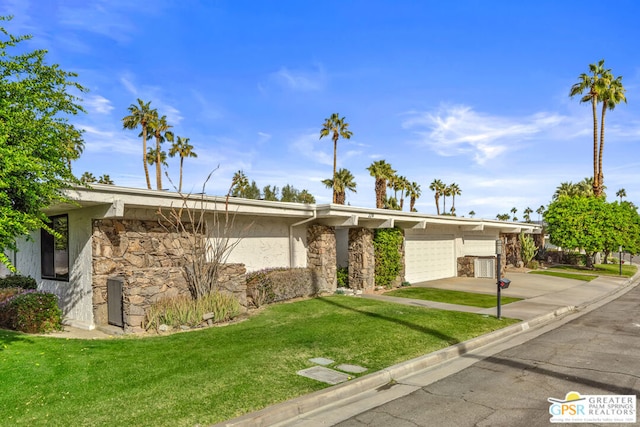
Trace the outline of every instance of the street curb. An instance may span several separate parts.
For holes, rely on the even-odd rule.
[[[356,379],[283,402],[243,416],[213,425],[217,427],[271,426],[277,423],[297,418],[304,414],[340,400],[355,396],[360,393],[380,387],[407,376],[447,361],[509,336],[517,335],[534,327],[540,326],[568,313],[576,311],[575,306],[567,306],[528,321],[524,321],[419,357],[406,361]]]
[[[338,401],[352,397],[358,394],[384,386],[420,371],[430,368],[510,336],[514,336],[544,325],[560,317],[576,312],[582,311],[597,303],[610,299],[615,295],[625,293],[634,287],[629,285],[640,283],[640,271],[626,281],[619,287],[597,298],[579,306],[566,306],[527,321],[523,321],[492,332],[398,364],[347,382],[324,389],[277,404],[268,407],[258,411],[216,424],[212,427],[264,427],[299,418],[303,415]]]

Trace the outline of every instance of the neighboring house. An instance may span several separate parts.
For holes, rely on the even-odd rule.
[[[539,225],[433,215],[329,204],[313,205],[232,198],[216,197],[194,195],[189,199],[190,208],[205,211],[208,224],[224,219],[226,212],[234,223],[229,236],[238,243],[229,256],[221,281],[222,288],[237,294],[246,305],[246,285],[243,281],[246,272],[279,267],[300,267],[310,270],[315,289],[320,292],[334,292],[336,288],[336,268],[349,267],[350,286],[368,291],[374,288],[373,237],[374,229],[397,227],[404,231],[404,270],[397,281],[419,282],[462,275],[494,277],[496,239],[501,238],[507,254],[511,245],[515,248],[507,262],[517,263],[517,233],[540,234]],[[19,252],[7,254],[21,273],[38,280],[38,289],[58,294],[67,324],[89,329],[110,323],[132,330],[139,330],[147,306],[155,300],[187,292],[182,272],[183,237],[163,227],[159,222],[158,211],[181,207],[185,201],[176,193],[93,184],[91,189],[78,187],[67,194],[76,203],[52,206],[46,212],[62,239],[55,239],[46,232],[33,233],[31,240],[18,242]]]

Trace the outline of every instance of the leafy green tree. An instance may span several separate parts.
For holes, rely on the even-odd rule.
[[[166,166],[166,153],[161,148],[161,144],[166,141],[174,142],[174,134],[169,130],[172,126],[167,123],[166,116],[158,117],[158,114],[156,110],[152,110],[153,117],[149,124],[150,132],[156,140],[156,145],[155,150],[151,150],[148,152],[153,152],[156,157],[154,162],[149,162],[150,165],[156,164],[156,180],[157,190],[162,190],[162,173],[161,169],[162,165]],[[164,152],[165,159],[162,158]]]
[[[395,175],[396,171],[392,169],[391,165],[384,160],[380,160],[378,161],[374,161],[367,169],[371,176],[375,178],[376,209],[377,208],[381,209],[385,207],[386,194],[387,182]]]
[[[181,192],[182,190],[183,176],[183,160],[187,157],[197,158],[197,154],[193,151],[193,146],[189,144],[189,138],[184,138],[177,136],[175,141],[172,146],[169,152],[169,156],[172,157],[179,155],[180,159],[179,184],[178,191]]]
[[[335,175],[335,181],[330,179],[326,179],[321,182],[328,188],[333,188],[336,193],[335,203],[344,205],[346,201],[346,191],[350,191],[356,193],[356,185],[355,179],[352,173],[348,170],[344,168],[340,168]]]
[[[124,129],[134,129],[139,126],[141,127],[141,131],[143,150],[143,163],[146,182],[148,190],[152,188],[149,174],[147,156],[147,143],[150,123],[154,118],[153,110],[149,107],[151,102],[146,103],[140,99],[137,99],[138,105],[132,104],[128,107],[130,114],[122,119]]]
[[[259,188],[254,180],[252,180],[250,185],[247,186],[245,191],[244,194],[244,198],[250,199],[254,199],[256,200],[261,198],[261,193]]]
[[[579,196],[575,197],[561,196],[550,204],[543,216],[547,225],[546,230],[549,235],[551,243],[563,248],[584,250],[587,254],[587,266],[592,266],[594,254],[605,249],[605,228],[610,218],[608,205],[604,199],[599,197],[589,197]]]
[[[22,43],[29,40],[31,36],[15,36],[8,33],[4,27],[0,27],[0,131],[0,262],[15,271],[5,253],[6,250],[16,250],[16,238],[26,236],[30,232],[43,228],[51,232],[47,216],[41,211],[52,203],[68,201],[64,191],[72,184],[81,182],[71,173],[70,162],[78,158],[81,153],[77,149],[81,140],[81,132],[68,122],[68,117],[84,111],[79,103],[80,99],[70,93],[74,91],[85,92],[85,88],[75,81],[76,74],[62,70],[57,64],[46,64],[46,50],[28,51],[28,46]],[[0,21],[9,21],[11,17],[0,17]]]
[[[90,172],[86,171],[81,175],[80,180],[82,183],[87,184],[95,183],[97,181],[94,175]]]
[[[434,191],[434,197],[437,211],[437,215],[440,215],[439,198],[444,194],[446,187],[446,186],[442,181],[438,179],[434,179],[428,188],[432,191]]]
[[[108,174],[102,174],[98,179],[98,183],[103,184],[114,185],[114,181],[112,180]]]
[[[320,138],[331,135],[334,144],[333,157],[333,171],[332,178],[335,183],[336,181],[337,148],[338,138],[350,139],[353,134],[349,129],[348,131],[349,124],[345,121],[345,117],[340,117],[338,113],[333,113],[330,117],[326,119],[320,132]],[[337,195],[334,187],[333,194],[333,203],[337,203],[336,199]]]

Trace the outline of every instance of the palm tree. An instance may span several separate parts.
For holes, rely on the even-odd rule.
[[[149,124],[149,126],[151,133],[156,139],[156,147],[154,151],[156,155],[156,159],[152,164],[156,164],[156,182],[158,191],[162,189],[162,180],[161,165],[166,165],[166,162],[162,161],[160,157],[163,152],[161,149],[161,144],[166,140],[173,142],[174,140],[174,134],[169,130],[172,126],[167,123],[166,116],[158,117],[157,111],[153,110],[154,114],[152,119]]]
[[[385,201],[385,209],[394,210],[400,210],[400,207],[396,198],[392,196],[389,196]]]
[[[98,179],[98,183],[103,184],[105,184],[114,185],[114,181],[112,180],[108,174],[102,174]]]
[[[151,189],[150,177],[149,176],[147,157],[147,146],[146,142],[148,138],[148,127],[150,122],[154,117],[153,113],[155,110],[150,110],[150,102],[144,103],[141,99],[137,99],[138,105],[132,104],[128,108],[130,114],[122,119],[124,129],[136,129],[139,125],[142,129],[141,133],[143,144],[143,162],[146,182],[148,189]]]
[[[434,195],[437,212],[437,215],[440,215],[439,203],[439,199],[442,194],[443,194],[446,187],[446,186],[442,181],[438,179],[434,179],[430,185],[429,188],[430,190],[434,191]]]
[[[451,211],[452,215],[455,215],[455,196],[457,195],[461,195],[461,190],[458,185],[459,184],[453,183],[449,186],[451,197],[452,195],[452,206]]]
[[[408,189],[410,185],[410,183],[406,177],[402,176],[398,176],[396,186],[395,184],[394,190],[397,188],[400,193],[400,210],[403,210],[405,193]]]
[[[536,212],[539,216],[538,222],[539,221],[540,223],[541,219],[541,215],[544,213],[545,209],[544,205],[541,205],[536,211]]]
[[[469,213],[469,216],[472,218],[476,215],[475,211],[471,210]]]
[[[391,165],[384,160],[377,161],[374,161],[367,169],[371,176],[375,178],[376,208],[381,209],[385,207],[387,181],[395,175],[396,171],[392,169]]]
[[[227,194],[227,199],[229,196],[238,197],[246,197],[246,193],[249,186],[248,178],[247,177],[242,170],[238,170],[233,176],[229,190]]]
[[[335,176],[335,180],[330,179],[326,179],[321,182],[328,188],[333,188],[335,192],[336,196],[335,203],[344,205],[346,200],[346,190],[356,193],[356,187],[357,185],[354,177],[350,171],[344,168],[339,169],[334,176]]]
[[[603,168],[602,164],[604,141],[605,119],[605,114],[607,110],[614,110],[616,106],[622,102],[627,102],[625,94],[625,89],[622,83],[622,76],[618,76],[615,80],[608,69],[607,72],[602,76],[606,85],[601,94],[602,101],[602,105],[600,127],[600,135],[598,159],[598,183],[599,187],[597,192],[593,192],[597,196],[601,196],[603,192]]]
[[[353,133],[348,130],[349,124],[345,121],[345,117],[340,118],[339,113],[333,113],[330,117],[326,119],[320,132],[320,139],[331,134],[334,145],[333,158],[333,170],[332,179],[335,181],[337,158],[337,144],[339,137],[342,137],[349,140]],[[333,203],[336,203],[336,190],[334,187],[333,192]]]
[[[420,197],[421,195],[421,188],[419,184],[415,182],[411,182],[406,190],[406,196],[410,197],[410,212],[416,212],[415,205],[416,199]]]
[[[88,184],[97,182],[95,177],[92,173],[88,172],[84,172],[80,178],[80,181],[83,183]]]
[[[599,175],[598,166],[598,150],[597,105],[599,99],[599,95],[603,86],[601,77],[604,71],[604,60],[600,60],[597,64],[590,64],[589,67],[591,75],[582,72],[578,78],[578,82],[573,85],[570,91],[570,98],[580,94],[586,93],[580,100],[581,103],[590,102],[592,105],[593,131],[593,150],[594,188],[594,194],[597,194],[597,188]]]
[[[451,188],[447,185],[445,183],[443,190],[442,189],[443,205],[443,212],[442,210],[443,215],[446,215],[446,197],[450,196],[451,194]]]
[[[517,209],[516,207],[512,207],[510,211],[514,216],[515,217],[516,212],[517,214]]]
[[[496,219],[500,220],[501,221],[508,221],[510,219],[510,215],[507,213],[503,214],[500,214],[496,215]]]
[[[184,138],[177,136],[175,141],[170,149],[169,154],[170,157],[175,157],[176,154],[178,154],[180,158],[180,162],[179,183],[178,192],[181,192],[182,188],[183,178],[183,162],[185,157],[197,158],[197,154],[193,150],[193,146],[189,144],[189,138]]]
[[[620,198],[620,203],[622,203],[622,199],[623,197],[627,197],[626,191],[623,187],[616,192],[616,196]]]
[[[531,222],[531,219],[530,214],[534,211],[529,207],[527,207],[524,211],[524,218],[527,223]]]
[[[162,150],[158,153],[157,153],[155,148],[149,148],[147,155],[147,161],[149,165],[155,165],[159,158],[159,160],[161,165],[167,167],[168,165],[166,161],[167,157],[167,153],[163,150]]]

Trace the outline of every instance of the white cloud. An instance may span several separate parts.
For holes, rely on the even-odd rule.
[[[313,160],[318,163],[326,165],[333,165],[333,153],[330,154],[326,151],[321,150],[322,146],[318,141],[318,132],[308,133],[296,137],[290,145],[291,149],[297,152],[302,156]],[[323,144],[326,146],[332,145]]]
[[[83,98],[83,105],[91,112],[102,114],[109,114],[114,108],[109,100],[99,95],[92,96],[90,95]]]
[[[318,66],[316,70],[311,71],[291,70],[286,67],[282,67],[278,71],[271,74],[271,78],[279,84],[289,89],[296,91],[317,91],[323,89],[326,83],[326,74],[324,70],[321,66]]]
[[[422,142],[441,156],[470,155],[477,164],[483,164],[488,160],[495,158],[528,138],[557,126],[564,120],[562,116],[544,113],[538,113],[531,116],[519,118],[511,118],[491,115],[476,112],[469,106],[458,105],[440,107],[436,112],[411,112],[407,114],[411,116],[402,123],[404,129],[420,129],[413,132],[421,138]]]
[[[77,127],[84,130],[83,138],[85,142],[85,152],[111,152],[125,154],[139,154],[141,150],[140,140],[126,135],[119,131],[103,130],[90,125],[77,124]]]

